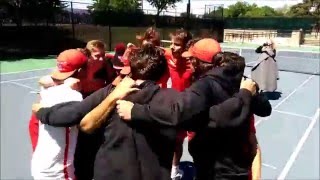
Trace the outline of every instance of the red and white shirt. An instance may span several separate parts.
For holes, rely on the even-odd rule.
[[[31,137],[31,139],[36,139],[36,144],[33,144],[34,150],[32,158],[31,167],[31,173],[34,179],[44,180],[45,179],[66,179],[71,180],[75,179],[74,171],[74,167],[73,163],[75,150],[77,141],[78,131],[77,127],[63,128],[65,127],[54,127],[49,125],[41,124],[39,121],[38,132],[33,134],[39,137]],[[74,101],[82,101],[82,97],[81,93],[72,89],[68,85],[62,84],[63,85],[54,86],[46,89],[42,89],[40,93],[41,98],[40,103],[45,107],[50,107],[60,103]]]

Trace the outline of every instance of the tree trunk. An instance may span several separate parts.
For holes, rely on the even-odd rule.
[[[156,17],[154,26],[157,27],[159,23],[159,18],[161,11],[160,9],[157,9],[157,13],[155,19]]]

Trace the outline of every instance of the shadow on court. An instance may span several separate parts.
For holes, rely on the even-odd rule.
[[[275,91],[273,92],[264,92],[264,95],[270,100],[277,100],[281,98],[282,92]]]

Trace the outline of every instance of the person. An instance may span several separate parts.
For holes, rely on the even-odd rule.
[[[249,178],[249,162],[252,161],[250,151],[243,153],[242,146],[250,144],[248,141],[249,123],[250,125],[251,100],[254,102],[255,112],[262,116],[270,115],[271,111],[271,106],[267,99],[259,96],[256,98],[251,99],[251,94],[245,90],[240,85],[245,66],[244,58],[240,57],[236,54],[227,52],[221,53],[220,45],[216,41],[212,39],[205,38],[195,43],[183,56],[191,58],[192,66],[194,70],[194,75],[198,80],[194,82],[191,86],[178,95],[173,96],[171,101],[152,101],[147,105],[134,104],[126,101],[117,101],[118,114],[125,120],[131,120],[130,123],[140,123],[144,121],[148,124],[152,123],[161,124],[167,127],[182,127],[188,129],[192,129],[196,131],[194,138],[189,143],[189,151],[193,158],[196,168],[198,179],[233,178]],[[235,113],[231,111],[236,106],[243,107],[242,111]],[[243,98],[241,102],[236,99],[230,98],[236,93]],[[245,164],[236,161],[239,157],[243,158],[245,154]],[[225,102],[218,109],[215,105],[222,102]],[[232,164],[228,164],[226,160],[231,157]],[[226,144],[221,143],[225,137],[228,139]],[[221,128],[227,126],[232,126],[232,128]],[[229,139],[233,136],[236,140]],[[255,94],[255,88],[251,93]],[[233,128],[236,132],[231,132]],[[212,143],[208,143],[209,138]],[[238,155],[234,157],[232,153]],[[225,175],[223,172],[229,172]],[[167,98],[171,96],[167,95]]]
[[[99,151],[100,155],[97,154],[95,166],[95,174],[94,179],[158,179],[170,179],[170,173],[175,142],[176,135],[175,128],[173,128],[134,124],[122,122],[116,114],[111,115],[107,113],[112,111],[112,100],[113,94],[122,82],[107,97],[108,91],[106,88],[93,94],[79,103],[72,103],[56,105],[50,108],[40,108],[37,114],[42,123],[60,126],[71,125],[80,121],[80,127],[89,132],[98,127],[97,124],[102,124],[101,121],[106,121],[105,117],[109,117],[105,132],[105,140]],[[150,49],[146,51],[141,51],[131,57],[130,63],[132,76],[140,86],[147,86],[126,99],[134,101],[149,101],[149,99],[165,100],[172,91],[177,92],[172,89],[162,89],[154,83],[158,77],[160,78],[166,67],[164,56],[159,55],[160,49],[156,50],[157,53],[145,56],[142,54],[156,52]],[[154,82],[146,81],[142,82],[138,77],[143,77],[141,73],[153,78]],[[137,98],[133,99],[133,95],[140,95],[140,100]],[[241,101],[237,96],[234,99]],[[167,148],[163,149],[164,145]]]
[[[135,44],[129,43],[127,44],[127,48],[121,60],[122,61],[124,65],[120,72],[120,76],[118,76],[114,82],[115,85],[116,83],[121,81],[121,78],[130,73],[129,59],[130,54],[137,49],[140,48],[144,47],[144,45],[149,44],[151,44],[155,46],[160,46],[160,33],[153,27],[149,27],[145,32],[143,36],[139,35],[136,36],[136,38],[138,42],[138,46],[133,45]],[[167,71],[159,80],[157,83],[162,87],[165,88],[167,87],[167,82],[169,77],[169,73]]]
[[[115,47],[115,51],[114,55],[108,54],[106,54],[107,59],[108,59],[112,62],[113,66],[113,67],[116,71],[117,75],[119,75],[121,70],[123,69],[124,65],[123,60],[122,62],[122,57],[123,57],[126,50],[126,45],[123,43],[118,43]]]
[[[84,98],[88,97],[90,95],[96,91],[106,86],[114,80],[116,76],[116,73],[112,66],[111,61],[105,58],[105,51],[106,47],[105,43],[99,40],[92,40],[87,43],[86,48],[78,49],[86,55],[88,59],[86,64],[82,67],[79,73],[79,77],[82,88],[81,92]],[[100,145],[103,140],[103,131],[104,130],[100,129],[91,134],[86,134],[79,130],[78,141],[75,154],[75,172],[78,180],[92,180],[93,176],[94,159]]]
[[[192,37],[191,33],[183,29],[177,29],[175,32],[170,34],[171,42],[170,48],[165,48],[165,56],[167,61],[169,72],[168,70],[169,75],[165,77],[168,77],[163,81],[168,81],[169,77],[171,81],[171,88],[172,88],[178,91],[182,91],[186,88],[190,86],[192,77],[192,71],[190,67],[190,62],[185,58],[181,56],[183,52],[187,50],[187,46]],[[188,132],[184,130],[180,130],[177,134],[176,146],[172,164],[171,178],[175,180],[181,179],[183,175],[183,171],[179,167],[180,160],[182,156],[183,150],[183,142],[187,136],[189,141],[192,137],[192,132]]]
[[[276,51],[273,40],[269,40],[261,46],[259,46],[256,50],[257,53],[261,53],[261,54],[258,59],[258,62],[252,67],[251,72],[251,78],[258,83],[261,91],[268,92],[274,92],[277,88],[277,79],[279,79],[278,68],[277,62],[275,61]]]
[[[169,179],[175,139],[175,129],[161,129],[154,127],[147,128],[143,127],[139,128],[125,123],[119,120],[115,112],[111,117],[105,130],[105,139],[108,139],[101,147],[97,155],[95,165],[95,171],[94,179],[135,179],[139,180],[144,179]],[[131,75],[133,79],[137,80],[138,86],[141,90],[129,98],[141,103],[145,101],[149,101],[160,88],[155,82],[163,75],[167,67],[166,61],[162,49],[153,47],[151,44],[143,47],[144,48],[130,56],[130,63]],[[96,101],[102,96],[101,93],[103,93],[104,98],[108,95],[106,90],[93,94],[79,103],[77,103],[71,107],[70,103],[68,108],[58,108],[53,106],[52,110],[43,108],[38,111],[37,115],[44,124],[52,124],[53,121],[57,121],[64,119],[77,119],[77,123],[88,113],[89,107],[91,111],[96,105]],[[168,148],[167,150],[159,151],[164,144]],[[86,127],[85,123],[80,123],[82,127]],[[152,139],[157,139],[153,144],[151,141]],[[48,117],[48,111],[50,111]]]
[[[160,38],[160,34],[156,29],[155,27],[149,27],[144,33],[143,35],[137,35],[136,38],[138,42],[138,46],[141,47],[146,44],[149,43],[151,43],[156,46],[160,46],[161,43]]]
[[[78,49],[86,55],[88,59],[86,64],[85,65],[81,70],[82,72],[80,73],[81,77],[80,76],[82,87],[83,85],[82,94],[86,97],[102,87],[104,87],[114,80],[115,76],[116,78],[116,73],[112,66],[110,59],[106,59],[105,51],[106,47],[105,43],[99,40],[92,40],[87,43],[86,48]]]
[[[74,156],[77,140],[78,131],[77,127],[65,128],[59,128],[37,123],[34,121],[38,121],[33,114],[29,124],[29,131],[32,142],[33,152],[31,164],[31,173],[34,179],[46,179],[50,178],[59,179],[63,178],[70,179],[75,179],[74,168]],[[63,102],[78,101],[82,101],[82,94],[79,92],[81,87],[79,83],[79,79],[72,78],[76,76],[76,71],[80,69],[87,60],[86,56],[76,50],[72,49],[61,52],[57,58],[58,69],[53,72],[51,76],[45,76],[40,79],[39,82],[41,89],[40,94],[40,102],[43,106],[48,107]],[[62,80],[58,80],[54,78],[65,78]],[[50,153],[48,153],[48,148],[50,148]]]

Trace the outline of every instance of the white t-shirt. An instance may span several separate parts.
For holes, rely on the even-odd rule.
[[[70,180],[75,179],[73,162],[74,158],[75,149],[77,141],[78,130],[76,126],[68,128],[60,127],[54,127],[49,125],[41,124],[39,121],[39,132],[37,144],[35,150],[33,154],[31,165],[31,173],[34,179],[42,180],[47,179],[66,179]],[[81,93],[70,88],[68,85],[62,84],[63,85],[54,86],[47,89],[42,89],[40,93],[41,100],[40,103],[45,107],[50,107],[60,103],[74,101],[82,101],[83,99]]]

